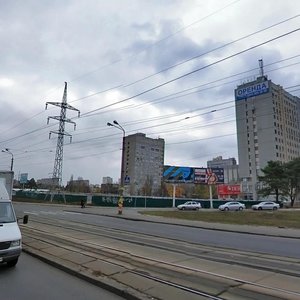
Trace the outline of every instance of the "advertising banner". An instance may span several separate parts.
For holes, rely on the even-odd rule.
[[[173,166],[164,166],[164,169],[163,178],[165,182],[185,183],[193,183],[194,177],[193,170],[194,169],[189,167]]]
[[[235,91],[235,97],[236,101],[248,98],[269,92],[269,88],[268,81],[262,81],[264,82],[259,82],[249,86],[237,88]]]
[[[222,197],[222,196],[239,195],[241,192],[240,185],[232,185],[221,184],[220,186],[219,184],[217,188],[218,194],[219,195]]]
[[[26,184],[28,180],[28,173],[21,173],[20,176],[20,184]]]
[[[222,168],[194,168],[194,183],[203,184],[215,184],[224,183],[224,169]]]
[[[164,166],[163,181],[169,183],[183,183],[206,184],[217,184],[224,183],[224,168],[194,168],[190,167],[170,166]]]
[[[207,180],[207,169],[205,168],[195,168],[194,171],[194,181],[195,183],[199,183],[206,184]]]

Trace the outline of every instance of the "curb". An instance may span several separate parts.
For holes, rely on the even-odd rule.
[[[151,297],[144,294],[136,295],[138,292],[120,284],[121,283],[115,282],[108,282],[111,280],[102,278],[102,280],[93,277],[87,274],[85,274],[57,262],[56,261],[46,257],[46,255],[41,255],[38,250],[32,250],[27,246],[23,247],[23,252],[32,256],[48,264],[69,274],[76,277],[86,281],[101,288],[106,290],[116,295],[128,300],[147,300],[151,298]]]

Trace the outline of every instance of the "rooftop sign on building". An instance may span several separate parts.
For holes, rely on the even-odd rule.
[[[270,92],[269,91],[269,86],[268,81],[261,81],[263,82],[258,82],[248,86],[243,85],[235,90],[235,97],[236,101],[248,98],[266,93]]]

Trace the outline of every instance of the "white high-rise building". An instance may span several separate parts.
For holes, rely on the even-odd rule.
[[[235,91],[236,124],[237,128],[238,151],[239,163],[239,174],[243,181],[243,188],[245,193],[257,200],[257,190],[259,187],[258,176],[262,174],[261,169],[265,167],[269,161],[276,161],[287,162],[300,156],[300,98],[292,95],[282,88],[283,87],[274,83],[265,76],[260,76],[254,81],[243,84],[237,87]]]

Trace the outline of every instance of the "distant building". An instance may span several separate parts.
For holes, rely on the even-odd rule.
[[[243,84],[237,87],[235,91],[235,97],[236,119],[240,177],[242,177],[243,191],[252,198],[257,200],[257,191],[260,186],[258,180],[258,176],[263,175],[261,169],[265,167],[269,161],[276,161],[287,162],[300,156],[300,98],[292,95],[281,87],[270,80],[261,71],[261,76],[254,81]]]
[[[101,184],[101,188],[100,192],[104,194],[119,194],[120,189],[120,185],[118,184],[107,183],[105,184]]]
[[[81,178],[83,177],[78,177],[81,179],[75,180],[71,180],[67,183],[66,190],[70,191],[71,192],[82,192],[86,193],[90,192],[89,180],[85,180]]]
[[[102,184],[113,184],[113,178],[112,178],[108,176],[107,177],[103,177],[102,180]]]
[[[238,166],[235,158],[231,158],[223,159],[222,155],[217,157],[215,159],[214,157],[211,161],[207,161],[207,167],[210,168],[223,168],[224,170],[224,183],[227,184],[234,184],[239,182],[240,181],[239,174],[239,166]]]
[[[57,187],[59,183],[59,179],[57,178],[43,178],[41,179],[37,179],[36,183],[38,188],[52,188]]]
[[[164,139],[159,138],[155,139],[147,138],[145,134],[141,133],[126,136],[124,141],[123,162],[124,171],[123,174],[124,178],[120,181],[124,183],[124,192],[133,195],[155,195],[160,194],[162,183],[164,160],[164,148],[165,144]]]

